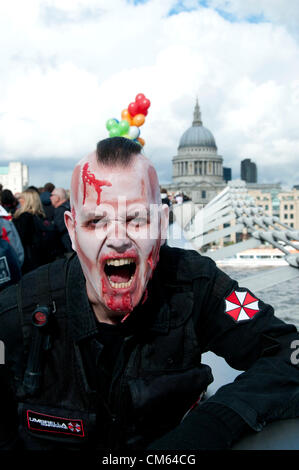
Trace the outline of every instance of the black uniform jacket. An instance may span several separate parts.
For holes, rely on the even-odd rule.
[[[175,431],[188,448],[186,440],[190,434],[190,448],[201,448],[201,422],[205,412],[228,411],[227,423],[244,423],[248,428],[258,432],[270,421],[299,416],[299,371],[294,356],[293,342],[298,339],[296,328],[276,318],[272,308],[217,268],[213,261],[191,250],[182,250],[165,246],[161,248],[159,262],[147,289],[147,295],[122,324],[116,327],[100,324],[96,320],[87,298],[83,274],[76,254],[69,260],[60,260],[26,275],[19,286],[6,289],[0,296],[0,339],[5,343],[5,365],[0,366],[2,392],[6,395],[0,406],[0,440],[2,447],[22,446],[29,449],[78,448],[117,449],[122,448],[143,449]],[[216,394],[205,400],[202,395],[213,379],[211,369],[201,362],[201,354],[209,350],[223,357],[233,368],[243,371],[233,383],[221,387]],[[31,316],[34,309],[46,304],[53,310],[47,329],[31,326]],[[33,376],[36,389],[27,386]],[[192,421],[191,434],[188,425]]]

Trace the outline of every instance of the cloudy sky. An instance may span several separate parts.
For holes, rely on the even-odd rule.
[[[171,159],[176,153],[180,136],[191,125],[196,96],[199,100],[204,126],[212,131],[220,154],[224,159],[224,165],[232,168],[234,178],[239,178],[241,159],[250,158],[257,163],[259,182],[280,182],[288,185],[299,184],[299,0],[180,0],[10,0],[0,2],[0,166],[10,161],[23,161],[29,165],[30,184],[41,186],[48,181],[67,188],[74,163],[93,150],[99,140],[109,136],[104,124],[110,117],[120,118],[121,112],[134,100],[137,93],[144,93],[152,102],[140,135],[147,141],[144,150],[156,165],[161,182],[171,182]]]

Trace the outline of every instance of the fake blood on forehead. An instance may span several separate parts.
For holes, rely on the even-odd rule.
[[[109,181],[96,179],[95,175],[89,170],[89,164],[88,162],[84,164],[82,172],[83,190],[83,206],[85,203],[87,191],[87,185],[93,186],[95,190],[97,193],[97,200],[96,204],[99,205],[100,203],[100,197],[102,190],[101,186],[112,186],[112,185]]]

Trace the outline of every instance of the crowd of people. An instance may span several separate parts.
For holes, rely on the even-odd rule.
[[[176,204],[181,204],[184,202],[190,201],[191,199],[184,192],[180,191],[174,192],[168,191],[164,188],[160,187],[160,191],[162,202],[170,207]]]
[[[179,205],[184,203],[185,202],[191,201],[191,198],[184,193],[179,191],[175,192],[168,191],[164,188],[160,186],[160,191],[161,199],[163,204],[167,204],[169,208],[169,225],[170,225],[174,223],[174,219],[173,208],[175,205]]]
[[[22,276],[40,266],[51,262],[57,259],[70,255],[73,251],[67,229],[64,222],[64,211],[70,210],[69,195],[65,189],[55,187],[54,183],[47,183],[42,187],[38,188],[34,186],[29,187],[21,193],[14,193],[10,190],[0,186],[0,290],[19,281]]]

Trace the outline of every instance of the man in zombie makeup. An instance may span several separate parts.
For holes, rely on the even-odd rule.
[[[97,319],[105,323],[116,324],[124,319],[146,295],[146,287],[158,261],[160,248],[167,231],[168,209],[166,205],[162,207],[156,172],[149,160],[140,153],[140,146],[127,140],[120,150],[119,139],[113,139],[99,143],[97,150],[79,163],[74,170],[71,187],[71,213],[66,213],[65,219],[72,241],[73,249],[77,252],[86,280],[87,294]]]
[[[291,345],[298,337],[296,328],[276,318],[272,308],[217,268],[212,260],[194,251],[169,247],[165,242],[167,235],[168,206],[162,204],[156,171],[149,160],[141,153],[141,147],[128,139],[115,137],[99,142],[96,150],[78,163],[74,170],[71,185],[71,210],[64,214],[74,253],[70,259],[60,260],[27,274],[19,285],[8,288],[0,296],[0,338],[4,343],[7,362],[0,370],[5,399],[0,403],[0,445],[4,448],[46,449],[119,450],[161,449],[180,450],[230,449],[246,434],[261,431],[269,421],[299,416],[299,366],[291,361]],[[201,354],[209,350],[222,357],[234,368],[243,372],[235,382],[222,386],[212,397],[205,393],[213,379],[210,367],[201,362]]]

